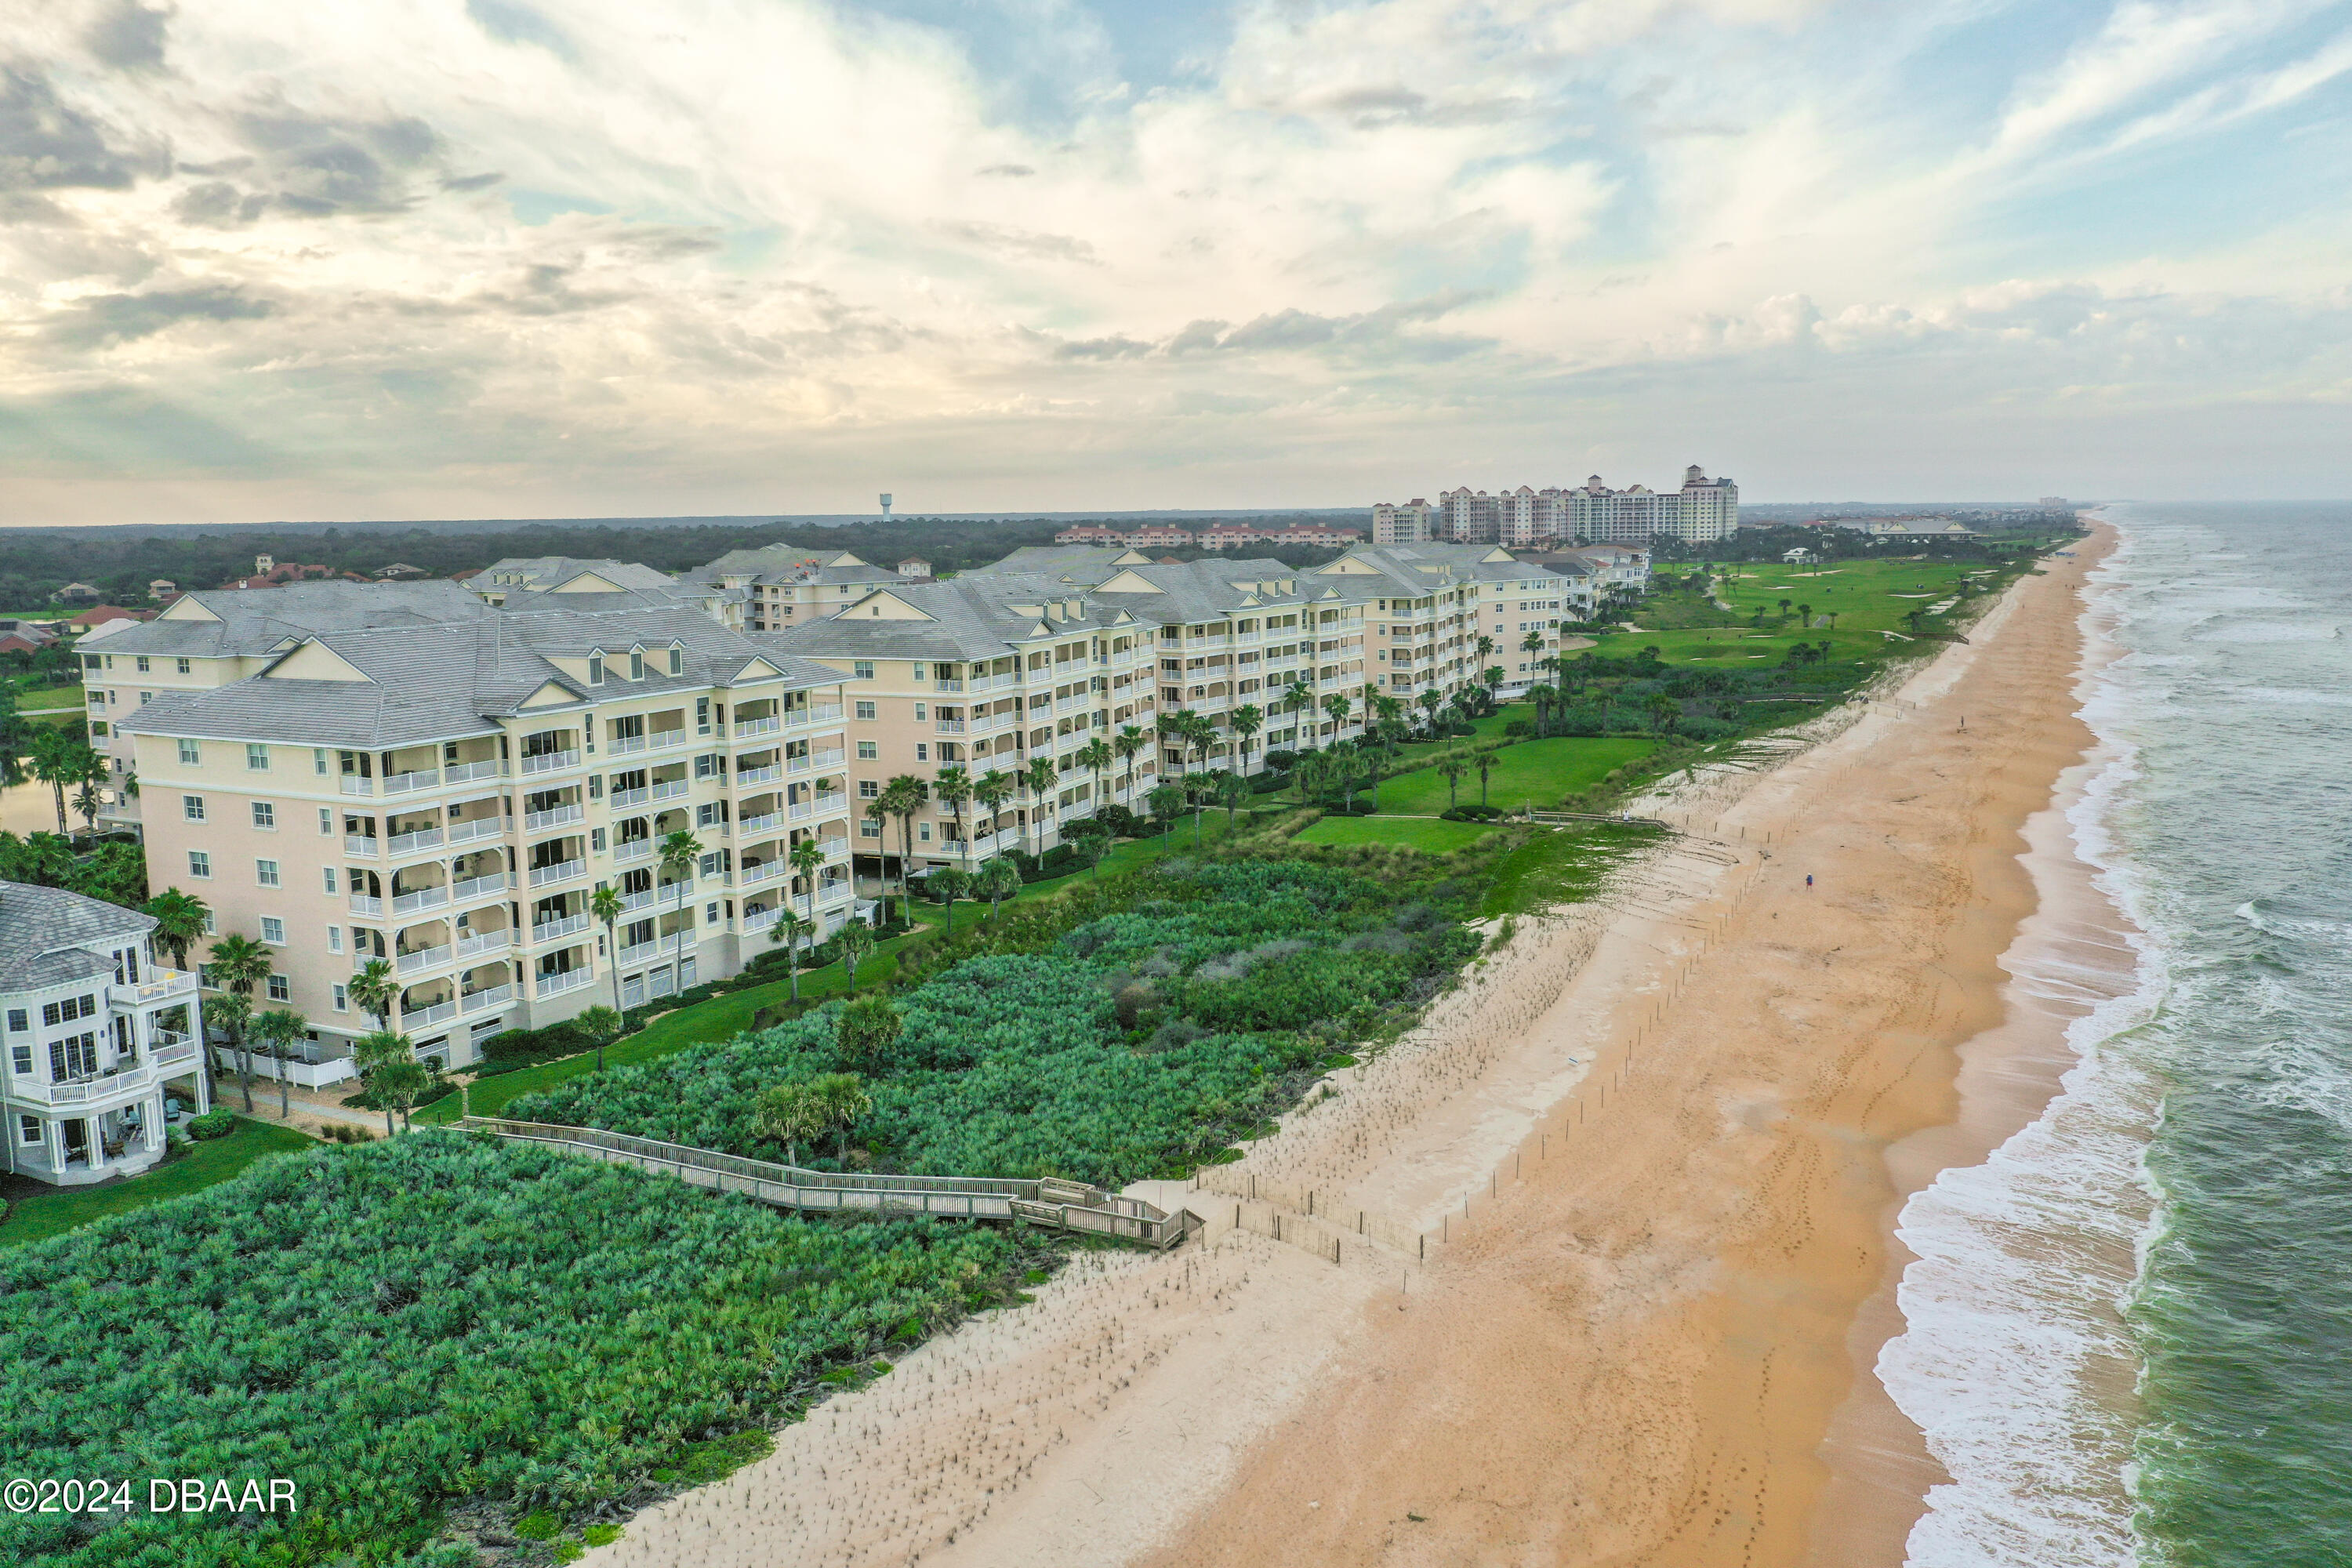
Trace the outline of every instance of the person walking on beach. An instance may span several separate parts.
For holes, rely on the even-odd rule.
[[[1809,873],[1806,878],[1806,885],[1809,889],[1813,886],[1814,879],[1812,875]]]

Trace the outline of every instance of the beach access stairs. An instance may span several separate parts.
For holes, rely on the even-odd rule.
[[[534,1145],[670,1175],[691,1185],[739,1194],[774,1206],[804,1212],[1003,1221],[1124,1242],[1158,1250],[1171,1248],[1203,1226],[1201,1218],[1184,1208],[1171,1214],[1154,1205],[1080,1183],[1052,1179],[856,1174],[816,1171],[588,1128],[469,1116],[454,1124],[459,1131]]]

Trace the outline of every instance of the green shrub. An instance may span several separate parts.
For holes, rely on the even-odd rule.
[[[224,1137],[234,1130],[236,1119],[234,1113],[224,1106],[190,1120],[185,1125],[185,1131],[192,1139],[202,1141]]]

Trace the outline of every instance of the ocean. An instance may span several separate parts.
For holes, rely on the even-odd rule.
[[[2063,797],[2063,819],[2036,886],[2087,878],[2128,923],[2040,920],[2007,958],[2013,998],[2067,1018],[2063,1079],[2045,1109],[1978,1164],[1947,1171],[1905,1205],[1898,1230],[1915,1254],[1897,1291],[1906,1328],[1883,1350],[1879,1374],[1948,1473],[1908,1541],[1917,1568],[2063,1568],[2130,1564],[2280,1568],[2352,1563],[2352,505],[2317,504],[2116,506],[2121,547],[2095,570],[2084,616],[2091,651],[2077,693],[2097,744]]]

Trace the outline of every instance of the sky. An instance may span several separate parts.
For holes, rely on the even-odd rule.
[[[0,523],[870,511],[887,489],[900,511],[1344,506],[1473,488],[1675,481],[1687,462],[1736,478],[1748,500],[2352,496],[2352,0],[1518,0],[1188,5],[1164,0],[21,0],[0,5]]]

